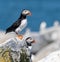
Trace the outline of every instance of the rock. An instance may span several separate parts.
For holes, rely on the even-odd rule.
[[[36,62],[60,62],[60,50],[57,51],[53,52],[49,54],[49,55],[42,59]]]
[[[48,45],[39,51],[36,55],[34,60],[32,61],[34,62],[38,62],[36,61],[40,60],[48,55],[53,52],[57,50],[60,50],[60,41],[55,41],[57,42],[54,42]]]
[[[7,40],[1,44],[0,45],[0,62],[20,62],[20,60],[23,62],[22,60],[27,60],[25,61],[30,60],[29,56],[27,55],[28,49],[26,47],[26,43],[24,39],[20,39],[16,37],[12,38],[11,38]],[[26,58],[21,58],[24,57]],[[7,58],[9,59],[4,59]],[[23,55],[23,53],[24,53],[24,54]]]

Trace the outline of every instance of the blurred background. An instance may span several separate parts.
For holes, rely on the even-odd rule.
[[[30,28],[26,30],[25,28],[21,33],[25,33],[24,34],[25,37],[23,38],[27,37],[25,38],[30,37],[34,37],[32,38],[36,41],[34,45],[33,43],[32,46],[31,53],[35,54],[35,57],[33,62],[37,62],[38,58],[39,60],[41,59],[50,53],[57,50],[60,50],[60,0],[0,0],[0,30],[1,31],[1,30],[5,32],[2,32],[5,33],[6,27],[7,28],[13,24],[11,23],[13,23],[18,19],[20,15],[22,10],[25,9],[29,9],[31,11],[32,15],[32,16],[27,17],[28,21],[28,24],[26,28]],[[3,36],[1,32],[0,33],[0,37],[2,38],[1,43],[3,39],[3,41],[7,40],[5,39],[8,38],[8,36],[7,34],[7,38],[6,36],[4,36],[5,34]],[[47,28],[46,26],[47,24]],[[4,37],[4,40],[3,38]]]
[[[31,31],[38,31],[39,29],[40,24],[43,20],[44,21],[47,23],[47,27],[48,27],[52,26],[55,20],[56,20],[60,21],[60,0],[0,0],[0,30],[4,30],[11,25],[11,24],[17,20],[20,15],[20,14],[23,8],[24,9],[28,9],[32,12],[32,16],[30,17],[28,17],[28,23],[27,28],[30,28]]]

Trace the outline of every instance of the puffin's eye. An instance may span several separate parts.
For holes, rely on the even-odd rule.
[[[25,12],[27,12],[26,10]]]
[[[28,41],[31,41],[33,39],[29,38]]]
[[[32,40],[32,38],[29,39]]]
[[[31,41],[34,39],[30,38]]]

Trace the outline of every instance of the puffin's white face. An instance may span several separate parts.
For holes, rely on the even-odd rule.
[[[22,13],[24,15],[31,15],[31,12],[28,10],[23,10]]]
[[[27,42],[32,42],[33,40],[31,37],[27,39]]]
[[[30,37],[29,37],[25,40],[29,43],[34,43],[35,41]]]

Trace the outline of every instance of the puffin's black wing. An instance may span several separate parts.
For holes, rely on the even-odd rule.
[[[13,23],[10,27],[6,29],[6,33],[10,32],[15,31],[15,30],[21,23],[21,19],[18,19],[17,21]]]

